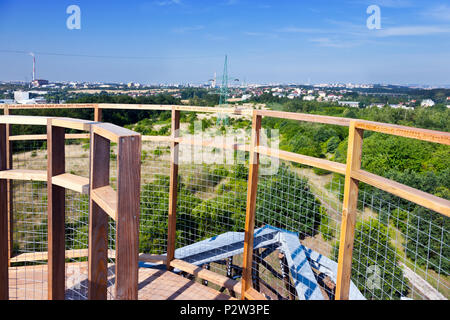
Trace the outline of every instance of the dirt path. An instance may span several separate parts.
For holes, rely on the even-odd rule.
[[[418,275],[404,264],[399,261],[399,265],[403,268],[404,276],[410,281],[411,285],[415,287],[426,299],[433,300],[447,300],[438,290],[433,287],[425,280]]]

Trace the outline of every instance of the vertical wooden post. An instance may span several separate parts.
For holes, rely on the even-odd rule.
[[[7,192],[7,181],[4,179],[0,179],[0,300],[8,300],[9,296],[8,271],[8,226],[8,207],[7,203],[8,199]],[[0,124],[0,170],[5,170],[7,167],[7,145],[6,124]]]
[[[171,141],[171,154],[170,173],[169,202],[168,225],[167,257],[166,265],[168,270],[171,270],[170,263],[174,258],[176,242],[176,217],[177,195],[178,173],[179,151],[179,146],[177,142]],[[180,119],[180,111],[173,108],[172,111],[172,120],[171,135],[173,139],[179,137]]]
[[[65,188],[57,186],[52,184],[52,177],[61,174],[65,173],[65,128],[52,126],[50,118],[47,125],[47,147],[48,156],[47,179],[48,203],[48,300],[64,300],[65,296]]]
[[[352,267],[352,257],[357,209],[358,195],[358,187],[359,181],[352,178],[352,171],[357,170],[361,168],[361,162],[363,138],[363,130],[355,128],[355,121],[351,121],[349,132],[347,158],[347,163],[345,181],[343,207],[340,238],[336,291],[336,300],[348,300],[349,296],[350,282]]]
[[[117,198],[116,245],[115,298],[121,300],[138,300],[138,279],[139,237],[140,194],[141,158],[141,139],[140,135],[119,138],[118,146],[117,177]]]
[[[253,249],[254,231],[255,221],[256,201],[258,177],[259,155],[254,149],[260,144],[261,116],[257,115],[256,112],[253,112],[252,123],[252,129],[250,150],[249,165],[248,187],[247,192],[247,203],[246,212],[245,229],[244,244],[243,263],[242,286],[241,299],[245,300],[245,292],[252,287],[252,269]]]
[[[8,179],[7,182],[8,206],[8,264],[10,267],[10,260],[13,255],[13,251],[14,247],[13,236],[14,229],[13,228],[14,221],[13,206],[13,180]],[[6,169],[13,169],[13,158],[12,141],[9,141],[9,137],[11,134],[11,125],[7,124],[6,127]],[[9,107],[5,104],[4,111],[4,115],[10,115]]]
[[[88,259],[88,298],[91,300],[107,300],[107,295],[108,241],[108,214],[94,202],[90,195],[89,206],[89,236]],[[110,140],[91,132],[90,143],[90,193],[94,189],[109,185],[110,169]]]
[[[94,121],[99,122],[103,121],[102,120],[102,109],[97,106],[99,105],[96,105],[94,109]]]

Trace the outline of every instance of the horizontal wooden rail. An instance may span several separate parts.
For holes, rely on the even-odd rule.
[[[222,275],[216,273],[198,266],[194,265],[178,259],[175,259],[170,262],[170,264],[172,267],[188,273],[197,277],[201,279],[209,281],[215,284],[228,289],[236,292],[241,293],[242,288],[240,282],[234,280]]]
[[[410,187],[400,183],[381,177],[363,170],[356,170],[351,173],[352,178],[373,186],[377,188],[412,202],[440,213],[450,218],[450,201],[438,197]]]
[[[98,188],[92,190],[91,194],[92,200],[110,216],[113,220],[117,220],[117,194],[115,190],[114,191],[110,185]]]
[[[92,127],[92,132],[109,140],[112,142],[118,143],[119,142],[119,138],[131,136],[136,136],[136,132],[130,130],[125,128],[119,127],[115,125],[108,123],[97,123],[99,124],[94,124]]]
[[[78,119],[66,118],[53,118],[55,119],[51,119],[51,125],[64,128],[78,130],[85,131],[89,131],[91,125],[96,123],[98,122],[87,120]]]
[[[47,135],[45,134],[37,134],[35,135],[19,135],[9,136],[9,141],[24,141],[43,140],[47,140]],[[84,139],[88,139],[90,138],[90,134],[65,134],[65,139],[68,140]]]
[[[4,108],[6,107],[9,109],[21,110],[28,109],[35,109],[37,110],[46,109],[91,109],[95,108],[96,104],[37,104],[33,105],[17,104],[0,104],[0,108]]]
[[[259,154],[278,158],[280,159],[314,167],[341,174],[345,174],[346,169],[346,165],[324,159],[317,158],[299,154],[285,151],[281,150],[273,149],[262,146],[258,146],[254,149]]]
[[[83,194],[88,194],[89,190],[89,179],[84,177],[79,176],[68,173],[64,173],[66,174],[63,174],[52,177],[52,184],[60,186],[77,192]]]
[[[46,126],[47,122],[50,117],[38,116],[31,116],[11,115],[2,115],[4,116],[0,116],[0,123],[6,124],[25,125],[37,125]]]
[[[6,170],[0,171],[0,179],[18,180],[29,181],[41,181],[46,182],[47,180],[47,172],[42,170],[38,170],[16,169],[8,169],[10,170]]]
[[[11,263],[31,262],[40,261],[44,261],[48,260],[48,252],[47,251],[43,252],[30,252],[19,254],[11,258]],[[159,264],[164,264],[166,260],[166,256],[149,254],[139,254],[139,262],[145,262]],[[88,249],[74,249],[70,250],[65,250],[65,258],[68,259],[83,258],[88,257]],[[108,257],[114,260],[115,256],[115,250],[111,249],[108,249]]]
[[[380,123],[371,121],[360,120],[356,120],[355,123],[356,128],[361,129],[397,136],[416,139],[420,140],[448,145],[450,145],[450,133],[418,128],[384,123]]]
[[[48,252],[46,251],[44,252],[35,252],[23,253],[18,255],[11,258],[11,262],[14,263],[27,262],[44,261],[48,260]],[[80,258],[87,257],[88,253],[88,249],[76,249],[72,250],[66,250],[65,253],[65,257],[66,259],[75,258]]]
[[[139,255],[139,261],[141,262],[145,262],[157,264],[166,264],[167,258],[167,256],[163,255],[145,254],[144,255],[143,253]]]
[[[185,112],[220,113],[232,114],[241,115],[251,115],[252,109],[240,108],[231,108],[208,107],[193,106],[177,105],[159,105],[137,104],[99,104],[96,106],[100,109],[110,109],[133,110],[144,110],[167,111],[172,111],[172,110]]]
[[[288,112],[267,110],[255,110],[256,114],[261,116],[294,120],[317,123],[344,126],[349,126],[352,119],[346,118],[327,116],[299,113]]]

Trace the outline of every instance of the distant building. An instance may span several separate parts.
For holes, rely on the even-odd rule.
[[[358,108],[359,106],[359,102],[351,101],[338,101],[339,106],[340,105],[352,107]]]
[[[435,105],[435,102],[433,100],[429,99],[426,99],[422,101],[421,104],[422,107],[431,107]]]
[[[32,81],[32,86],[37,87],[44,85],[48,85],[50,81],[41,79],[37,79]]]
[[[311,95],[306,95],[308,96],[304,96],[303,99],[305,101],[314,101],[315,99],[315,97]]]
[[[14,93],[14,99],[15,103],[20,104],[44,104],[47,102],[45,98],[41,97],[38,97],[31,99],[29,97],[30,92],[16,91]]]
[[[15,91],[14,94],[14,98],[15,102],[20,103],[21,103],[21,101],[29,100],[29,92],[19,91]]]
[[[14,104],[14,100],[12,99],[0,99],[0,104]]]

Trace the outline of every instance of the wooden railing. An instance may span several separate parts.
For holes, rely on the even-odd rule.
[[[218,147],[249,151],[250,155],[245,231],[242,289],[242,299],[262,298],[252,287],[251,273],[257,187],[258,181],[259,155],[266,155],[318,168],[345,175],[345,181],[338,264],[336,299],[344,300],[349,298],[350,279],[358,196],[358,182],[363,182],[429,209],[433,210],[450,218],[450,201],[435,196],[362,170],[361,165],[363,138],[364,131],[372,131],[431,142],[450,145],[450,133],[368,121],[327,116],[274,111],[232,108],[218,108],[187,106],[143,105],[101,104],[83,105],[41,105],[29,106],[15,105],[5,106],[6,113],[16,109],[44,109],[91,108],[95,110],[95,121],[101,121],[102,109],[142,110],[163,110],[172,112],[172,135],[168,137],[143,136],[142,141],[171,142],[171,160],[167,257],[161,258],[168,268],[180,265],[174,257],[175,247],[177,185],[178,167],[178,144],[213,145],[207,142],[200,142],[190,139],[184,139],[178,136],[180,111],[191,112],[224,113],[251,116],[252,120],[251,146],[241,145],[214,145]],[[274,150],[260,145],[261,117],[271,117],[349,127],[348,151],[346,164],[316,158],[279,150]],[[92,172],[100,171],[91,176],[91,205],[98,206],[104,199],[103,212],[110,213],[108,207],[113,206],[109,200],[112,193],[107,184],[106,174],[94,160]],[[109,146],[103,138],[112,137],[101,132],[110,132],[101,126],[91,132],[92,146],[91,154],[97,152],[105,153]],[[100,243],[97,249],[98,256],[92,255],[93,259],[105,260],[105,243]],[[102,275],[98,287],[93,292],[104,292],[105,275]],[[105,225],[104,214],[100,221],[90,221],[100,229]],[[0,169],[7,168],[7,157],[0,161]],[[134,195],[126,201],[134,200],[138,203],[138,195]],[[10,137],[9,141],[20,139],[27,139],[27,137]],[[7,228],[6,219],[1,225],[2,230]],[[129,146],[133,145],[132,149],[136,151],[138,147],[129,141]],[[0,191],[7,186],[1,183]],[[130,165],[134,160],[128,159]],[[134,241],[127,237],[126,241]],[[133,293],[127,297],[135,297]],[[105,298],[101,294],[98,298]]]
[[[116,222],[115,265],[115,298],[120,299],[137,299],[138,281],[138,237],[139,217],[141,136],[135,132],[110,124],[76,119],[4,115],[0,117],[0,274],[0,299],[8,299],[8,267],[12,259],[13,206],[10,189],[12,180],[47,181],[48,209],[48,252],[46,256],[48,263],[48,298],[52,300],[65,299],[65,190],[69,189],[81,193],[90,195],[88,267],[89,299],[107,299],[108,237],[108,216]],[[11,147],[10,126],[15,124],[28,125],[39,125],[47,127],[47,171],[13,169]],[[89,132],[91,141],[90,162],[90,178],[81,177],[65,172],[65,129],[73,129]],[[110,141],[117,143],[117,191],[109,187],[109,177]]]

